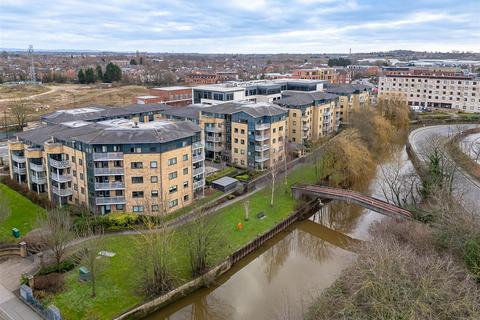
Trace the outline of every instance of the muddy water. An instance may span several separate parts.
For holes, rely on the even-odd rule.
[[[212,319],[300,319],[310,302],[337,279],[343,269],[355,259],[355,253],[350,251],[348,244],[357,239],[364,240],[368,238],[368,228],[372,223],[386,218],[374,212],[349,204],[332,202],[328,204],[308,220],[298,223],[265,244],[258,250],[236,265],[208,288],[204,288],[149,316],[148,320],[171,319],[193,319],[197,320]],[[380,171],[364,191],[379,197],[383,195],[381,191],[381,175]],[[406,160],[405,150],[401,150],[397,154]],[[409,162],[403,162],[407,171],[411,168]]]

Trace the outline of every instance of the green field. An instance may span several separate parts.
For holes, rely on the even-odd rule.
[[[111,318],[124,312],[143,301],[142,296],[138,293],[137,280],[138,275],[137,268],[138,251],[135,246],[137,236],[130,235],[128,236],[115,235],[107,237],[105,249],[117,253],[114,258],[104,258],[109,260],[98,281],[97,297],[93,299],[90,296],[89,285],[78,282],[78,268],[67,274],[65,290],[53,297],[45,299],[45,304],[54,303],[61,311],[65,319],[97,319]],[[220,262],[237,249],[272,227],[286,217],[294,210],[295,200],[290,194],[290,185],[297,183],[312,183],[316,181],[315,167],[311,165],[303,165],[290,174],[288,180],[288,187],[284,183],[284,179],[277,182],[274,200],[274,206],[270,207],[271,188],[266,188],[250,196],[250,221],[244,221],[244,211],[243,200],[219,210],[213,218],[217,220],[220,231],[224,236],[214,255],[214,262]],[[179,285],[191,279],[185,240],[185,234],[188,230],[188,224],[175,231],[172,252],[174,252],[172,266]],[[261,211],[265,212],[266,218],[262,220],[256,219],[256,214]],[[239,231],[236,226],[241,221],[244,225],[243,230]]]
[[[5,242],[15,242],[17,239],[12,236],[11,229],[15,227],[19,229],[22,236],[26,235],[29,231],[33,229],[39,212],[44,210],[22,195],[3,184],[0,184],[0,188],[1,192],[0,197],[0,201],[7,203],[10,209],[10,214],[6,220],[0,223],[0,243]]]

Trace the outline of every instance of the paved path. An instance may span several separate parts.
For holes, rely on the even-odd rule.
[[[0,319],[11,320],[41,320],[41,317],[39,316],[32,310],[15,296],[12,292],[19,288],[19,281],[20,277],[23,273],[32,271],[36,267],[32,260],[19,257],[13,257],[0,263]]]
[[[421,154],[423,146],[427,145],[434,136],[449,137],[453,137],[453,135],[457,134],[459,129],[463,130],[477,127],[479,125],[473,124],[465,124],[461,125],[441,125],[425,127],[417,129],[411,132],[409,136],[409,141],[412,146],[414,152],[422,159],[422,155]],[[462,197],[462,202],[464,203],[465,207],[471,210],[480,210],[480,182],[461,169],[457,173],[454,178],[454,187],[457,193],[457,196]]]

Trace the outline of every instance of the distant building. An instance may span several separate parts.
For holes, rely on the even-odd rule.
[[[149,95],[145,96],[139,96],[132,99],[132,103],[139,104],[162,103],[178,107],[185,106],[191,103],[192,95],[192,88],[184,86],[173,86],[171,87],[165,87],[153,88],[149,89]]]
[[[322,68],[297,69],[292,71],[292,78],[299,79],[303,79],[322,80],[327,81],[331,83],[339,83],[339,77],[338,73],[334,68],[324,67]]]
[[[406,99],[410,106],[418,106],[434,108],[441,108],[461,110],[467,112],[480,112],[480,78],[477,78],[473,75],[466,75],[454,70],[431,69],[387,68],[383,71],[385,75],[379,78],[379,97],[400,96]]]
[[[215,84],[222,83],[228,81],[238,81],[238,73],[235,71],[219,71],[215,72],[195,72],[185,75],[185,83],[189,85],[202,85]]]

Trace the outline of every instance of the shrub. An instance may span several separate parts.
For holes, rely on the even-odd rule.
[[[249,175],[247,174],[243,174],[241,175],[237,175],[235,178],[242,181],[248,181],[249,179]]]
[[[44,291],[52,293],[56,293],[61,291],[63,289],[64,283],[64,278],[62,274],[58,273],[49,273],[51,274],[43,275],[39,275],[35,276],[34,283],[34,289],[37,290]]]
[[[66,259],[60,263],[60,265],[58,269],[56,264],[46,266],[41,269],[40,270],[37,275],[48,275],[54,273],[64,273],[72,270],[76,267],[77,263],[76,263],[74,258],[69,258],[71,259]]]
[[[228,194],[227,197],[228,200],[231,200],[235,198],[235,195],[231,194]]]
[[[469,270],[478,281],[480,280],[480,237],[477,236],[466,241],[464,251],[464,259],[467,266]]]
[[[27,184],[20,184],[16,181],[4,176],[0,180],[0,182],[6,185],[29,199],[34,203],[46,209],[53,208],[52,204],[49,200],[47,194],[39,194],[35,192],[29,191]]]

